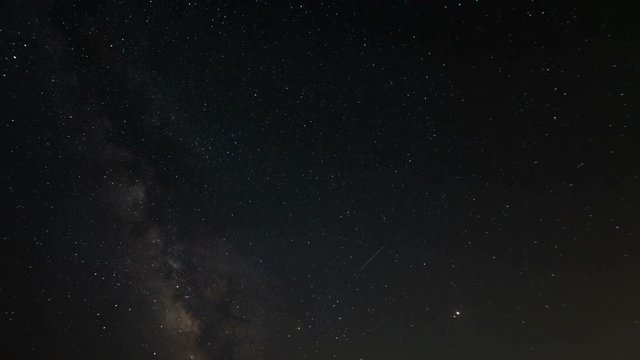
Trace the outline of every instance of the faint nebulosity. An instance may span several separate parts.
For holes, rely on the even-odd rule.
[[[0,143],[2,150],[0,209],[3,215],[0,296],[0,359],[635,359],[640,357],[640,122],[640,47],[639,8],[632,5],[542,2],[302,2],[30,1],[0,4]]]

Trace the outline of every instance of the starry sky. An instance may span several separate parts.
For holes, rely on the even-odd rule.
[[[610,2],[365,1],[26,1],[0,3],[0,140],[3,164],[0,173],[0,274],[0,357],[11,359],[640,359],[640,32],[638,7]]]

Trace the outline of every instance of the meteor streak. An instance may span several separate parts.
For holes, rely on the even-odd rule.
[[[387,245],[385,244],[376,251],[361,267],[360,270],[362,270],[378,255]]]

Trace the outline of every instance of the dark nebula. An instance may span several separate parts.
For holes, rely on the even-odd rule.
[[[484,1],[318,2],[28,1],[0,3],[0,85],[1,205],[0,359],[639,359],[640,352],[640,34],[638,6],[536,1],[500,3]]]

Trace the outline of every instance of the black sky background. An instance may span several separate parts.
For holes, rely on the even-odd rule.
[[[507,4],[482,1],[448,2],[151,2],[26,1],[0,5],[2,189],[1,265],[0,354],[1,358],[112,359],[636,359],[640,354],[639,233],[640,229],[639,94],[640,38],[637,6],[604,3],[511,2]]]

